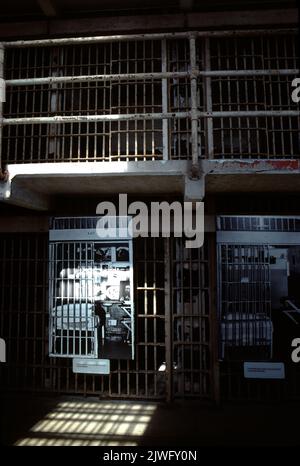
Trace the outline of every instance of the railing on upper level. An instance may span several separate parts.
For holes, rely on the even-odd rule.
[[[130,161],[191,159],[196,167],[200,158],[300,158],[300,123],[298,105],[291,100],[293,80],[299,72],[297,61],[296,30],[252,31],[235,31],[193,32],[102,37],[93,37],[20,41],[3,43],[5,55],[3,68],[6,85],[6,102],[3,106],[2,151],[2,164],[35,162]]]

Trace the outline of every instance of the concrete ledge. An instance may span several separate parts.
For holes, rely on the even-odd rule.
[[[205,168],[205,173],[207,174],[252,173],[262,173],[260,172],[269,173],[283,173],[292,172],[290,173],[300,172],[300,160],[286,158],[288,159],[224,159],[204,160],[203,164]]]
[[[238,159],[221,159],[219,160],[207,160],[203,161],[204,170],[206,175],[205,178],[206,191],[215,193],[220,192],[300,192],[300,161],[291,159],[267,159],[269,160],[259,159],[244,160]]]
[[[49,210],[54,203],[57,196],[92,196],[115,195],[119,193],[146,196],[165,195],[180,196],[187,201],[201,201],[206,193],[233,192],[300,192],[300,161],[291,159],[277,160],[262,160],[222,159],[218,160],[201,160],[202,177],[198,180],[189,179],[191,168],[191,161],[156,161],[134,162],[101,162],[24,164],[8,165],[7,169],[9,174],[8,182],[0,182],[0,200],[19,206],[40,210]]]
[[[56,196],[80,195],[84,196],[99,195],[114,195],[120,193],[136,194],[149,196],[163,194],[169,194],[181,196],[195,200],[202,200],[204,193],[204,177],[199,180],[187,180],[191,169],[191,161],[149,161],[145,162],[104,162],[64,163],[19,164],[6,166],[10,177],[0,188],[0,199],[19,206],[40,210],[48,210]]]

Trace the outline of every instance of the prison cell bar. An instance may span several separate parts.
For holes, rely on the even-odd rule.
[[[100,115],[88,115],[66,116],[40,117],[10,118],[3,118],[3,126],[11,125],[44,124],[50,123],[48,124],[73,123],[111,121],[142,120],[182,118],[191,117],[192,112],[157,113],[145,114],[122,114]],[[193,115],[194,120],[196,123],[199,117],[211,118],[234,117],[243,117],[276,116],[281,117],[300,116],[300,111],[292,110],[286,110],[282,111],[278,110],[264,111],[227,111],[205,112],[201,112],[194,110]],[[198,143],[196,138],[194,141],[194,147]]]
[[[172,303],[172,312],[173,358],[175,366],[173,372],[174,385],[173,385],[174,397],[192,397],[197,394],[203,398],[209,398],[213,396],[212,383],[212,370],[214,354],[208,360],[208,353],[210,349],[210,336],[211,316],[210,309],[205,305],[209,305],[208,270],[208,261],[203,247],[196,250],[184,248],[183,239],[177,239],[172,242],[173,247],[170,255],[172,267]]]
[[[44,39],[30,40],[8,41],[3,42],[4,47],[11,48],[18,47],[16,48],[47,46],[55,46],[79,44],[87,44],[139,40],[151,40],[188,38],[195,37],[209,37],[213,38],[234,37],[238,36],[241,37],[256,36],[260,35],[269,36],[276,34],[297,34],[298,32],[296,28],[289,28],[285,29],[273,29],[243,30],[208,31],[193,31],[187,32],[165,33],[139,34],[105,36],[83,37]]]
[[[163,118],[163,159],[168,161],[169,155],[169,141],[168,120]],[[168,83],[166,78],[162,76],[162,109],[163,113],[168,113]],[[162,73],[165,74],[167,70],[167,46],[166,41],[167,40],[163,39],[161,44],[162,50]],[[186,72],[182,73],[186,76],[187,74]],[[179,73],[181,77],[181,75],[183,74]],[[172,77],[174,78],[174,74]]]
[[[191,84],[197,76],[203,76],[203,78],[229,76],[257,76],[288,75],[295,74],[299,71],[294,69],[274,70],[208,70],[200,71],[197,69],[192,67],[191,72],[165,73],[133,73],[109,75],[72,76],[58,77],[58,82],[68,82],[69,78],[73,82],[83,82],[93,80],[110,80],[114,81],[115,79],[120,80],[126,79],[129,80],[133,79],[142,80],[147,78],[152,79],[159,78],[163,80],[169,79],[172,76],[183,77],[187,76],[191,78]],[[215,112],[210,114],[209,110],[207,113],[197,113],[197,118],[203,117],[207,119],[208,122],[212,122],[212,117],[221,118],[230,117],[230,123],[232,122],[232,118],[237,117],[237,118],[244,117],[248,118],[251,117],[257,118],[263,116],[277,116],[281,118],[285,116],[289,118],[293,116],[299,116],[298,112],[293,113],[293,111],[278,111],[278,113],[269,112],[265,111],[264,113],[250,113],[247,108],[247,112],[243,113],[233,112],[235,113],[219,113]],[[204,33],[204,35],[197,33],[187,33],[187,35],[192,41],[196,37],[205,37],[208,42],[208,37],[230,37],[237,38],[235,37],[256,36],[257,34],[264,35],[264,31],[259,30],[257,31],[234,31],[234,35],[231,31],[222,31],[217,31],[217,36],[215,33],[211,34]],[[25,86],[30,82],[35,84],[37,83],[44,84],[47,82],[54,84],[55,81],[49,81],[57,78],[47,77],[49,78],[23,79],[19,80],[19,79],[8,80],[7,82],[13,86],[17,86],[21,83]],[[153,118],[143,114],[142,118],[137,117],[136,114],[129,114],[129,116],[122,114],[115,117],[118,122],[124,118],[127,122],[131,119],[146,121],[144,120]],[[31,121],[26,121],[22,119],[17,123],[17,119],[6,119],[4,122],[5,125],[13,124],[29,124],[34,123]],[[146,40],[161,37],[161,35],[155,35],[142,36],[130,36],[132,39]],[[83,121],[78,119],[79,117],[72,117],[71,126],[73,122],[78,123],[85,122],[88,126],[91,121],[93,121],[84,116],[82,116],[86,119]],[[275,30],[273,31],[268,31],[267,35],[270,33],[282,34],[295,33],[295,30]],[[182,38],[182,33],[177,34],[175,33],[170,35],[166,34],[165,37],[172,38]],[[65,39],[58,39],[58,44],[55,40],[45,45],[61,45]],[[76,38],[76,44],[88,43],[85,38]],[[121,40],[126,40],[129,36],[113,36],[118,40],[120,45]],[[186,116],[196,119],[196,114],[192,108],[192,112]],[[231,123],[229,128],[230,134],[231,146],[232,148],[232,125]],[[177,113],[171,113],[176,118],[185,118],[185,116],[181,116]],[[27,40],[23,42],[29,46],[30,44],[34,45],[36,41],[30,41],[29,45]],[[56,118],[65,118],[60,122],[67,123],[66,117],[53,117]],[[107,42],[107,40],[111,42],[108,36],[103,38],[103,42]],[[195,149],[195,139],[192,135],[192,141]],[[156,117],[161,118],[161,114],[155,114],[154,118]],[[250,132],[248,129],[248,144],[251,138],[249,139]],[[24,151],[25,138],[23,138],[23,153]],[[168,139],[163,130],[163,138]],[[163,122],[168,123],[166,118],[163,118]],[[120,156],[119,145],[118,143],[118,156]],[[36,123],[44,123],[45,121],[36,121]],[[118,133],[118,142],[120,137],[120,130]],[[274,137],[274,128],[273,126],[273,139]],[[80,140],[80,133],[78,136],[78,140]],[[283,139],[283,133],[280,138]],[[86,145],[86,152],[87,150],[88,145]],[[206,82],[210,82],[208,78]],[[73,118],[77,118],[74,122]],[[209,91],[209,88],[204,90]],[[163,108],[163,115],[165,114]],[[167,118],[174,118],[170,116]],[[54,123],[52,120],[50,124]],[[152,139],[152,146],[154,142]],[[212,147],[212,140],[210,145]],[[212,150],[208,151],[209,154]],[[81,87],[80,89],[80,95],[81,93]],[[101,121],[99,118],[97,121]],[[153,128],[153,122],[152,124],[152,130]],[[72,137],[71,139],[71,145],[72,143]]]
[[[210,48],[209,38],[204,38],[204,68],[205,66],[204,82],[205,109],[208,112],[212,112],[212,100],[211,79],[209,73],[211,69]],[[214,153],[213,134],[213,121],[211,117],[210,117],[205,120],[206,132],[206,152],[209,159],[213,158]]]
[[[191,122],[191,134],[192,156],[192,169],[191,178],[199,178],[199,162],[198,158],[200,154],[199,155],[198,142],[198,123],[197,100],[197,77],[194,73],[194,70],[197,71],[196,52],[196,40],[193,35],[189,40],[190,57],[191,75],[190,81],[191,103],[191,110],[190,114]]]
[[[164,240],[165,244],[164,258],[165,268],[165,331],[166,353],[166,385],[167,401],[170,402],[173,397],[173,377],[172,336],[172,313],[171,280],[171,266],[172,262],[171,255],[170,239],[167,238]]]
[[[220,393],[220,377],[219,352],[219,328],[218,307],[217,294],[214,290],[218,290],[218,285],[217,278],[218,274],[216,269],[217,261],[216,238],[216,234],[214,233],[209,235],[208,241],[209,243],[209,254],[210,258],[209,267],[209,302],[210,324],[210,338],[209,345],[211,356],[211,371],[213,398],[218,406],[221,398]]]
[[[3,100],[5,100],[5,95],[4,68],[4,48],[2,44],[0,42],[0,87],[1,85],[0,94],[0,178],[2,174],[2,141],[3,121]]]
[[[66,83],[97,82],[129,80],[147,80],[177,78],[191,77],[192,79],[203,76],[207,78],[211,77],[260,76],[279,76],[298,75],[300,70],[296,69],[252,70],[211,70],[202,71],[194,68],[191,72],[167,72],[167,71],[148,73],[136,73],[93,75],[69,76],[52,76],[40,78],[16,79],[5,80],[6,86],[14,87],[51,84]]]
[[[188,72],[172,72],[162,71],[164,72],[142,73],[124,73],[91,75],[71,76],[64,76],[36,78],[24,79],[18,79],[6,80],[6,86],[20,86],[39,85],[59,83],[66,83],[89,82],[105,81],[136,80],[145,80],[188,77],[191,74]]]

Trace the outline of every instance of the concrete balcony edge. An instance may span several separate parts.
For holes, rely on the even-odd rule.
[[[206,192],[211,193],[238,192],[300,192],[300,160],[287,158],[285,159],[227,159],[203,160],[203,168],[205,175],[205,184]]]
[[[0,185],[0,200],[16,205],[37,210],[49,210],[53,204],[54,197],[73,194],[85,196],[94,195],[114,195],[121,193],[147,195],[173,194],[183,196],[185,200],[201,200],[204,195],[204,179],[203,175],[199,180],[190,180],[191,162],[186,160],[176,161],[111,162],[88,162],[72,163],[68,162],[56,163],[12,164],[7,166],[8,180]]]
[[[214,159],[212,160],[201,160],[201,175],[199,180],[190,180],[191,161],[183,160],[128,162],[69,162],[22,164],[13,164],[6,166],[9,174],[7,182],[0,182],[0,200],[15,205],[37,210],[49,210],[54,204],[55,198],[62,196],[80,195],[85,196],[111,196],[123,193],[146,196],[168,194],[182,196],[184,200],[201,201],[206,193],[231,192],[295,192],[300,191],[300,160],[292,159]]]

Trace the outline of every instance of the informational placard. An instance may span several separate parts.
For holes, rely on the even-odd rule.
[[[244,377],[254,379],[285,379],[285,370],[284,363],[278,362],[244,362]]]
[[[72,368],[74,373],[95,374],[108,375],[110,372],[110,360],[90,358],[73,358],[72,364]]]

